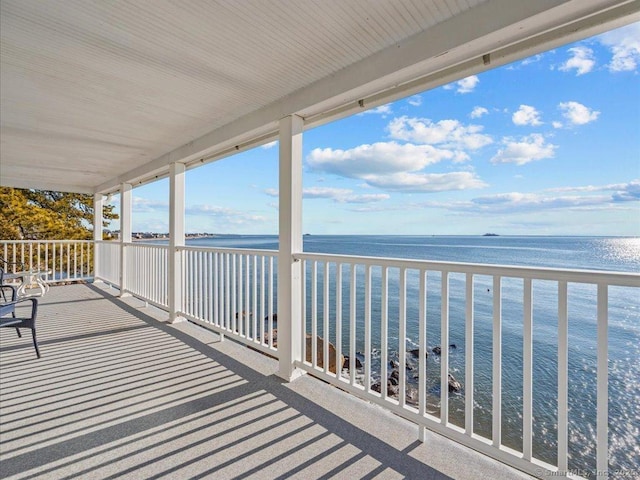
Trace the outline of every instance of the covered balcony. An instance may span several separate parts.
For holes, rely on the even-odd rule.
[[[10,332],[2,332],[2,478],[346,478],[477,478],[481,476],[499,479],[530,477],[438,435],[427,432],[424,444],[417,441],[415,426],[383,408],[370,404],[308,376],[287,384],[277,376],[278,361],[228,340],[190,323],[166,324],[166,313],[132,297],[121,298],[103,283],[52,288],[42,299],[39,335],[43,358],[37,362],[31,345]]]
[[[223,4],[192,2],[125,3],[1,1],[2,41],[2,150],[0,185],[93,194],[95,212],[101,212],[109,194],[120,195],[120,233],[118,241],[103,241],[101,215],[95,215],[93,241],[1,241],[2,257],[41,271],[45,284],[88,282],[51,288],[40,300],[38,331],[43,358],[37,362],[29,344],[7,329],[2,330],[0,467],[5,478],[377,478],[519,478],[551,476],[615,478],[609,460],[608,329],[610,296],[638,296],[639,274],[345,256],[304,252],[302,225],[302,143],[304,130],[640,19],[640,2],[621,0],[480,1],[311,3],[242,2]],[[279,143],[279,250],[193,247],[185,243],[185,171],[277,139]],[[586,468],[572,465],[569,429],[569,305],[577,301],[594,305],[597,349],[593,367],[597,425]],[[554,454],[540,459],[536,452],[533,375],[537,309],[555,311],[557,350]],[[132,194],[134,187],[169,178],[169,244],[158,245],[132,242]],[[505,366],[515,361],[503,347],[503,308],[507,290],[521,312],[521,366],[516,385],[505,386]],[[449,333],[453,327],[464,331],[464,390],[450,378]],[[488,376],[477,376],[473,339],[481,316],[489,321],[490,355]],[[502,396],[506,387],[522,391],[516,427]],[[438,362],[427,365],[435,304],[440,348]],[[490,381],[489,415],[477,412],[476,386]],[[474,299],[480,288],[492,292],[488,315]],[[552,297],[535,295],[540,284],[552,285]],[[410,330],[420,343],[411,350],[405,340]],[[465,306],[461,315],[451,315],[452,302]]]

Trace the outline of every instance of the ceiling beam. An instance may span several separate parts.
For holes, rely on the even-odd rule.
[[[94,189],[86,185],[79,185],[59,184],[61,183],[43,181],[38,179],[30,179],[19,177],[9,177],[5,175],[2,175],[2,181],[0,185],[5,186],[9,186],[13,188],[26,189],[51,190],[51,191],[62,192],[88,194],[94,194]]]

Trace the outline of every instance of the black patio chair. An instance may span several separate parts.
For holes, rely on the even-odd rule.
[[[21,328],[30,329],[32,333],[33,342],[36,352],[37,358],[41,358],[36,336],[36,321],[38,306],[38,299],[33,297],[17,299],[17,295],[16,288],[10,285],[0,285],[3,299],[6,299],[6,292],[11,290],[11,301],[0,301],[0,328],[15,328],[19,338],[23,337],[20,331]],[[32,303],[29,316],[16,316],[16,305],[29,301]],[[24,312],[20,311],[21,315]]]
[[[5,286],[4,277],[5,273],[9,273],[8,271],[11,265],[15,265],[18,270],[24,270],[24,264],[21,262],[10,262],[6,260],[0,256],[0,288]],[[0,289],[2,301],[7,302],[6,294],[4,289]],[[12,299],[15,300],[15,298]]]

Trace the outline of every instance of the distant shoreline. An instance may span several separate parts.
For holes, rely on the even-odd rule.
[[[166,241],[170,240],[168,234],[165,236],[154,237],[144,238],[132,238],[132,242],[150,242],[159,240]],[[205,238],[207,239],[212,238],[218,238],[222,235],[210,234],[212,235],[191,235],[185,236],[185,240]]]
[[[548,238],[640,238],[640,234],[636,235],[554,235],[532,234],[497,234],[493,235],[481,234],[326,234],[323,233],[319,234],[304,234],[303,237],[321,237],[325,236],[334,237],[359,236],[364,237],[384,236],[391,237],[489,237],[503,237],[507,238],[511,237]],[[186,235],[185,240],[198,239],[222,238],[237,237],[278,237],[278,233],[260,234],[247,234],[233,233],[231,234],[188,235]],[[139,242],[146,242],[158,240],[169,240],[169,234],[158,234],[164,236],[148,238],[133,238],[132,241]]]

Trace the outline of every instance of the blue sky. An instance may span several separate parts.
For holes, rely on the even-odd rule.
[[[313,234],[362,234],[471,235],[492,232],[507,235],[640,235],[640,23],[560,48],[304,132],[304,231]],[[188,232],[275,234],[278,229],[278,144],[269,144],[186,172],[186,228]],[[168,232],[168,180],[164,180],[134,189],[133,231]]]

